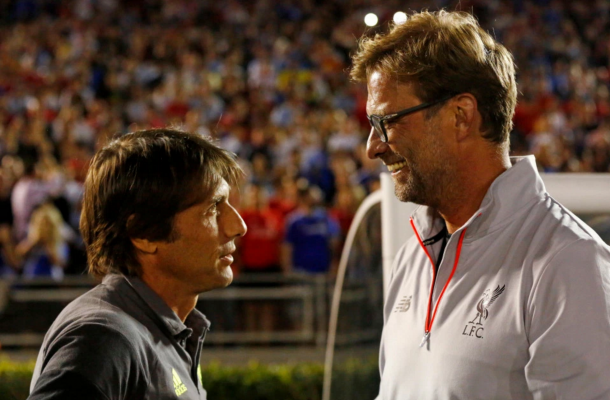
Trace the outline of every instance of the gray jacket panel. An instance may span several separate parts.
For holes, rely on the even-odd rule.
[[[415,236],[397,254],[384,311],[384,328],[380,352],[381,385],[379,398],[385,400],[516,399],[610,399],[610,249],[593,230],[548,195],[537,172],[534,157],[512,158],[514,165],[494,181],[478,210],[468,222],[451,236],[442,259],[432,297],[435,306],[455,264],[459,238],[465,230],[456,270],[438,306],[428,342],[421,348],[433,270],[425,252]],[[441,231],[444,222],[434,210],[421,206],[414,213],[412,219],[422,242]],[[425,246],[433,261],[438,259],[441,242]]]

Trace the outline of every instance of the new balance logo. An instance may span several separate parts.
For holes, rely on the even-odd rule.
[[[172,368],[172,373],[175,392],[177,396],[179,396],[186,392],[187,390],[186,386],[183,383],[181,379],[175,370],[175,369]]]
[[[409,310],[411,303],[412,296],[403,296],[398,305],[395,307],[394,312],[405,312]]]

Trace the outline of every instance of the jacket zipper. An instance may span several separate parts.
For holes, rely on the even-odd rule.
[[[456,271],[462,247],[463,239],[466,232],[466,227],[461,233],[459,239],[453,268],[451,273],[441,292],[431,315],[433,294],[436,278],[436,268],[428,251],[423,243],[419,234],[414,224],[413,218],[410,218],[410,223],[420,245],[429,259],[432,269],[432,281],[429,293],[424,330],[424,335],[420,344],[421,348],[428,342],[434,320],[443,296]]]

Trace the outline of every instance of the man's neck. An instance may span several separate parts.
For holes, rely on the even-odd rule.
[[[455,192],[452,198],[443,199],[445,204],[441,204],[437,209],[440,214],[446,222],[448,232],[452,234],[465,224],[474,214],[479,208],[485,196],[495,179],[508,169],[512,165],[507,154],[496,160],[492,165],[487,164],[479,168],[474,164],[470,163],[471,168],[463,169],[456,188],[458,188]]]
[[[162,298],[165,302],[174,312],[183,323],[189,314],[195,307],[198,299],[198,295],[184,294],[184,287],[178,287],[173,280],[165,277],[153,276],[149,273],[143,272],[141,279],[145,283],[158,295]]]

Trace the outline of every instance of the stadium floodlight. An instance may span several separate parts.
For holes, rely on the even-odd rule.
[[[407,16],[404,12],[398,11],[393,16],[393,20],[395,24],[401,24],[407,21]]]
[[[373,13],[369,13],[365,16],[364,20],[365,24],[370,27],[377,25],[378,21],[378,16]]]

